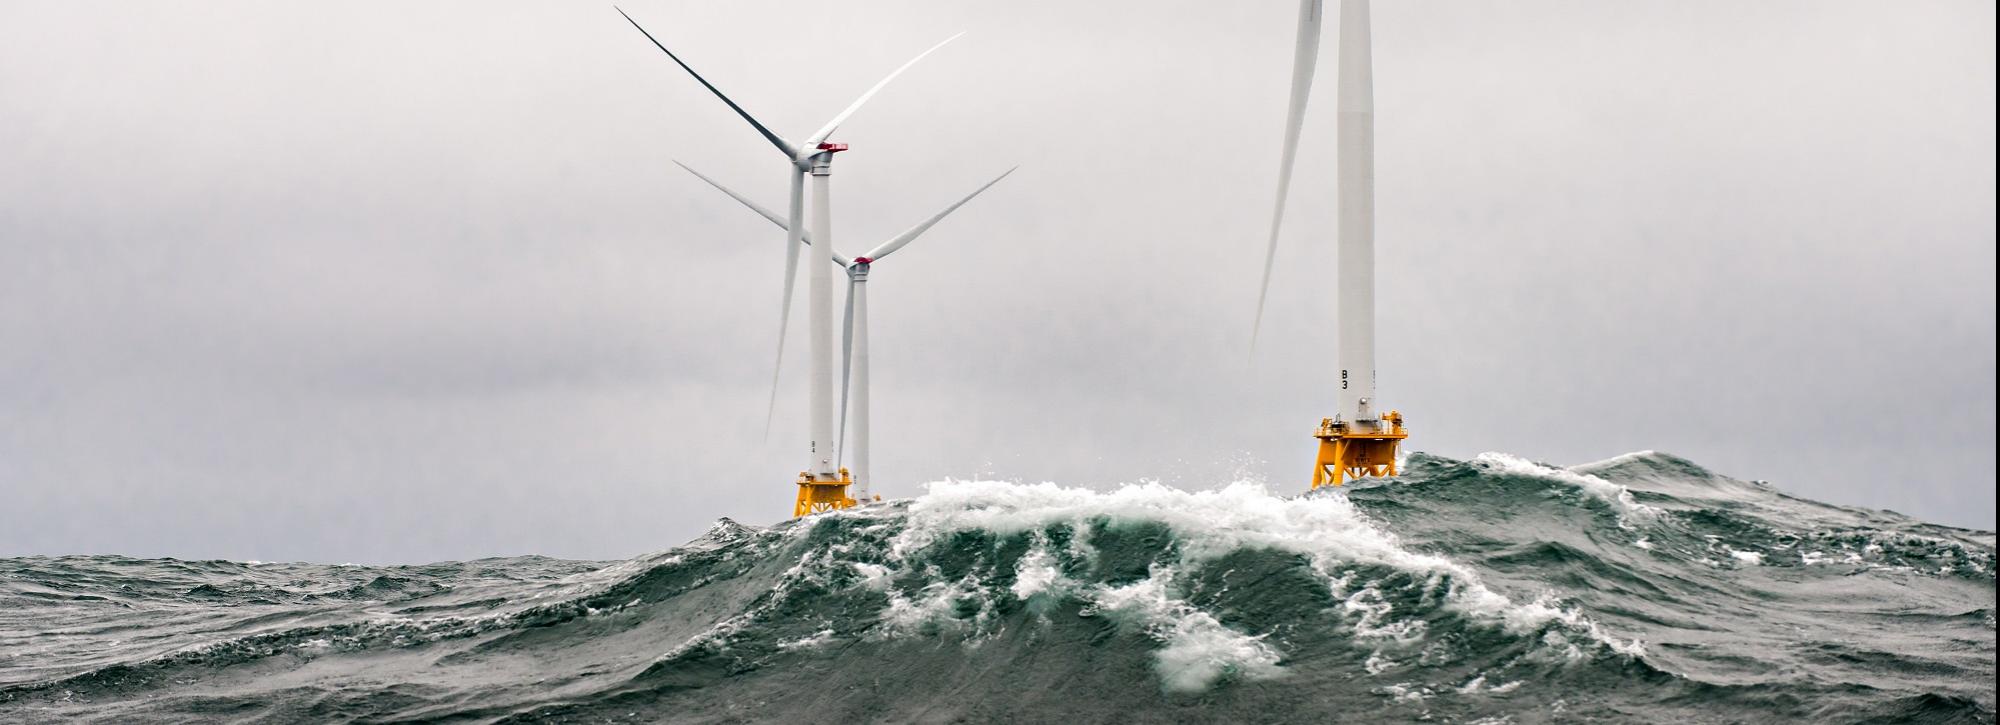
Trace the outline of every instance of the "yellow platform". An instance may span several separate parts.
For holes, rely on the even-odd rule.
[[[1379,421],[1367,421],[1351,424],[1324,418],[1315,434],[1320,443],[1312,480],[1312,488],[1316,489],[1324,485],[1342,486],[1345,480],[1373,476],[1397,476],[1396,456],[1400,443],[1409,436],[1398,411],[1390,411]]]
[[[856,505],[857,501],[847,494],[852,481],[849,471],[844,467],[839,470],[837,479],[822,480],[814,478],[810,472],[802,472],[797,480],[798,492],[793,516],[798,517],[848,508]]]

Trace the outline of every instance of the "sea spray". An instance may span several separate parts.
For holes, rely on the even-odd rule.
[[[1375,721],[1757,721],[1761,720],[1993,721],[1994,572],[1993,536],[1810,501],[1650,451],[1566,470],[1494,453],[1467,461],[1410,453],[1402,477],[1306,494],[1239,481],[1193,492],[1145,482],[1105,489],[979,481],[938,482],[914,498],[760,528],[724,520],[687,545],[621,562],[570,562],[534,557],[399,568],[83,557],[0,559],[0,720],[184,721],[223,718],[280,721],[455,719],[515,722],[821,720],[1316,721],[1362,716]]]

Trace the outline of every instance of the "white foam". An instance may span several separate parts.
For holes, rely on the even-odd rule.
[[[1272,495],[1260,484],[1240,480],[1218,489],[1187,491],[1148,481],[1105,491],[1060,486],[1053,483],[1025,484],[994,481],[948,481],[933,483],[908,509],[909,525],[890,542],[891,559],[905,562],[953,532],[977,530],[1005,536],[1067,523],[1075,533],[1068,545],[1072,556],[1091,555],[1084,540],[1093,520],[1104,519],[1114,523],[1154,523],[1168,528],[1177,539],[1180,567],[1195,567],[1242,549],[1267,549],[1302,554],[1341,599],[1353,565],[1387,566],[1427,578],[1431,587],[1444,587],[1441,603],[1476,620],[1522,635],[1552,624],[1585,634],[1622,653],[1640,652],[1636,643],[1623,643],[1604,634],[1593,622],[1545,597],[1521,605],[1486,587],[1473,569],[1438,555],[1412,551],[1364,516],[1346,497],[1340,494],[1285,498]],[[1018,565],[1014,595],[1025,598],[1065,585],[1046,546],[1039,543]],[[1396,622],[1377,592],[1380,605],[1355,601],[1354,612],[1361,616],[1357,632],[1400,639],[1422,637],[1422,621]],[[929,590],[914,601],[892,593],[888,618],[893,624],[935,620],[946,592]],[[1108,592],[1077,591],[1078,596],[1105,596]],[[1559,470],[1535,466],[1540,476]],[[954,585],[952,594],[971,595]]]
[[[919,590],[915,597],[909,597],[894,589],[889,591],[889,603],[881,616],[891,633],[905,633],[918,632],[929,626],[948,624],[969,624],[975,632],[980,630],[993,611],[993,603],[985,596],[983,582],[976,574],[970,574],[951,582],[934,582]],[[960,602],[975,599],[980,607],[969,623],[962,622],[958,616]]]
[[[851,565],[862,578],[863,585],[875,590],[886,590],[890,579],[890,571],[888,567],[877,564],[865,562],[851,562]]]
[[[1355,617],[1352,630],[1358,639],[1387,639],[1406,644],[1420,640],[1427,629],[1425,622],[1418,619],[1393,620],[1394,607],[1382,594],[1374,583],[1370,583],[1346,598],[1342,603],[1341,610]]]
[[[1657,456],[1659,452],[1649,449],[1621,454],[1602,460],[1579,464],[1571,467],[1572,470],[1580,469],[1585,470],[1601,470],[1643,459]]]
[[[1281,654],[1260,639],[1227,628],[1212,616],[1169,593],[1174,573],[1171,567],[1157,567],[1147,579],[1120,587],[1104,588],[1094,593],[1091,611],[1115,615],[1137,624],[1164,646],[1155,652],[1155,666],[1166,690],[1182,692],[1203,691],[1226,676],[1265,680],[1285,674],[1277,664]]]
[[[1037,542],[1018,562],[1015,581],[1011,588],[1015,597],[1024,601],[1044,593],[1057,594],[1069,589],[1067,580],[1062,574],[1052,553],[1048,550],[1046,540],[1037,535]]]
[[[1377,694],[1386,695],[1399,702],[1420,703],[1436,694],[1427,686],[1418,686],[1410,682],[1405,682],[1376,688],[1371,691]]]
[[[1115,523],[1154,522],[1168,527],[1179,539],[1182,561],[1198,564],[1243,549],[1271,549],[1307,555],[1327,571],[1349,564],[1382,565],[1424,575],[1440,572],[1453,578],[1453,600],[1471,613],[1499,617],[1507,599],[1485,589],[1471,569],[1436,555],[1413,552],[1402,547],[1394,536],[1374,526],[1343,495],[1279,498],[1258,484],[1240,481],[1218,489],[1191,492],[1153,483],[1129,485],[1105,492],[1046,483],[1025,484],[991,481],[947,481],[936,483],[910,506],[910,526],[892,543],[892,556],[905,558],[947,534],[974,529],[1005,535],[1066,523],[1082,532],[1092,519],[1103,517]]]
[[[1487,452],[1476,456],[1474,461],[1507,473],[1545,478],[1573,486],[1610,504],[1620,511],[1619,524],[1629,527],[1628,517],[1650,522],[1661,514],[1662,510],[1636,501],[1628,488],[1594,475],[1543,465],[1505,453]]]
[[[834,631],[830,628],[826,628],[808,636],[793,640],[779,642],[777,646],[780,650],[789,651],[794,651],[806,649],[814,649],[834,641]]]

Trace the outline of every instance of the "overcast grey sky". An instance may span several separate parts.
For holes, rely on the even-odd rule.
[[[604,4],[520,3],[83,3],[0,0],[0,554],[85,553],[372,562],[523,554],[618,558],[683,542],[720,515],[766,524],[787,515],[805,434],[802,324],[795,327],[779,425],[761,437],[783,249],[778,231],[672,165],[677,158],[777,206],[786,176],[766,145]],[[1493,449],[1564,465],[1654,448],[1801,495],[1989,529],[1995,521],[1995,17],[1991,1],[1390,1],[1375,4],[1381,400],[1412,420],[1413,448],[1462,458]],[[1246,473],[1302,489],[1318,420],[1332,409],[1333,30],[1330,26],[1261,349],[1244,356],[1288,86],[1294,2],[628,2],[626,9],[779,132],[804,136],[889,69],[955,31],[969,34],[908,72],[841,130],[835,245],[856,254],[1013,165],[1022,169],[876,270],[872,282],[877,487],[908,496],[929,480],[980,475],[1102,486],[1145,478],[1204,488]]]

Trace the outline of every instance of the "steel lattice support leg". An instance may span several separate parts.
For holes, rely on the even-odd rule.
[[[1312,478],[1312,488],[1316,489],[1324,485],[1342,486],[1346,480],[1367,477],[1397,476],[1396,456],[1401,443],[1408,435],[1399,412],[1392,411],[1375,425],[1346,425],[1324,418],[1315,435],[1320,441]]]
[[[848,469],[840,468],[838,480],[817,480],[808,472],[802,472],[797,482],[798,490],[794,510],[794,518],[853,507],[857,502],[847,494],[852,481]]]

